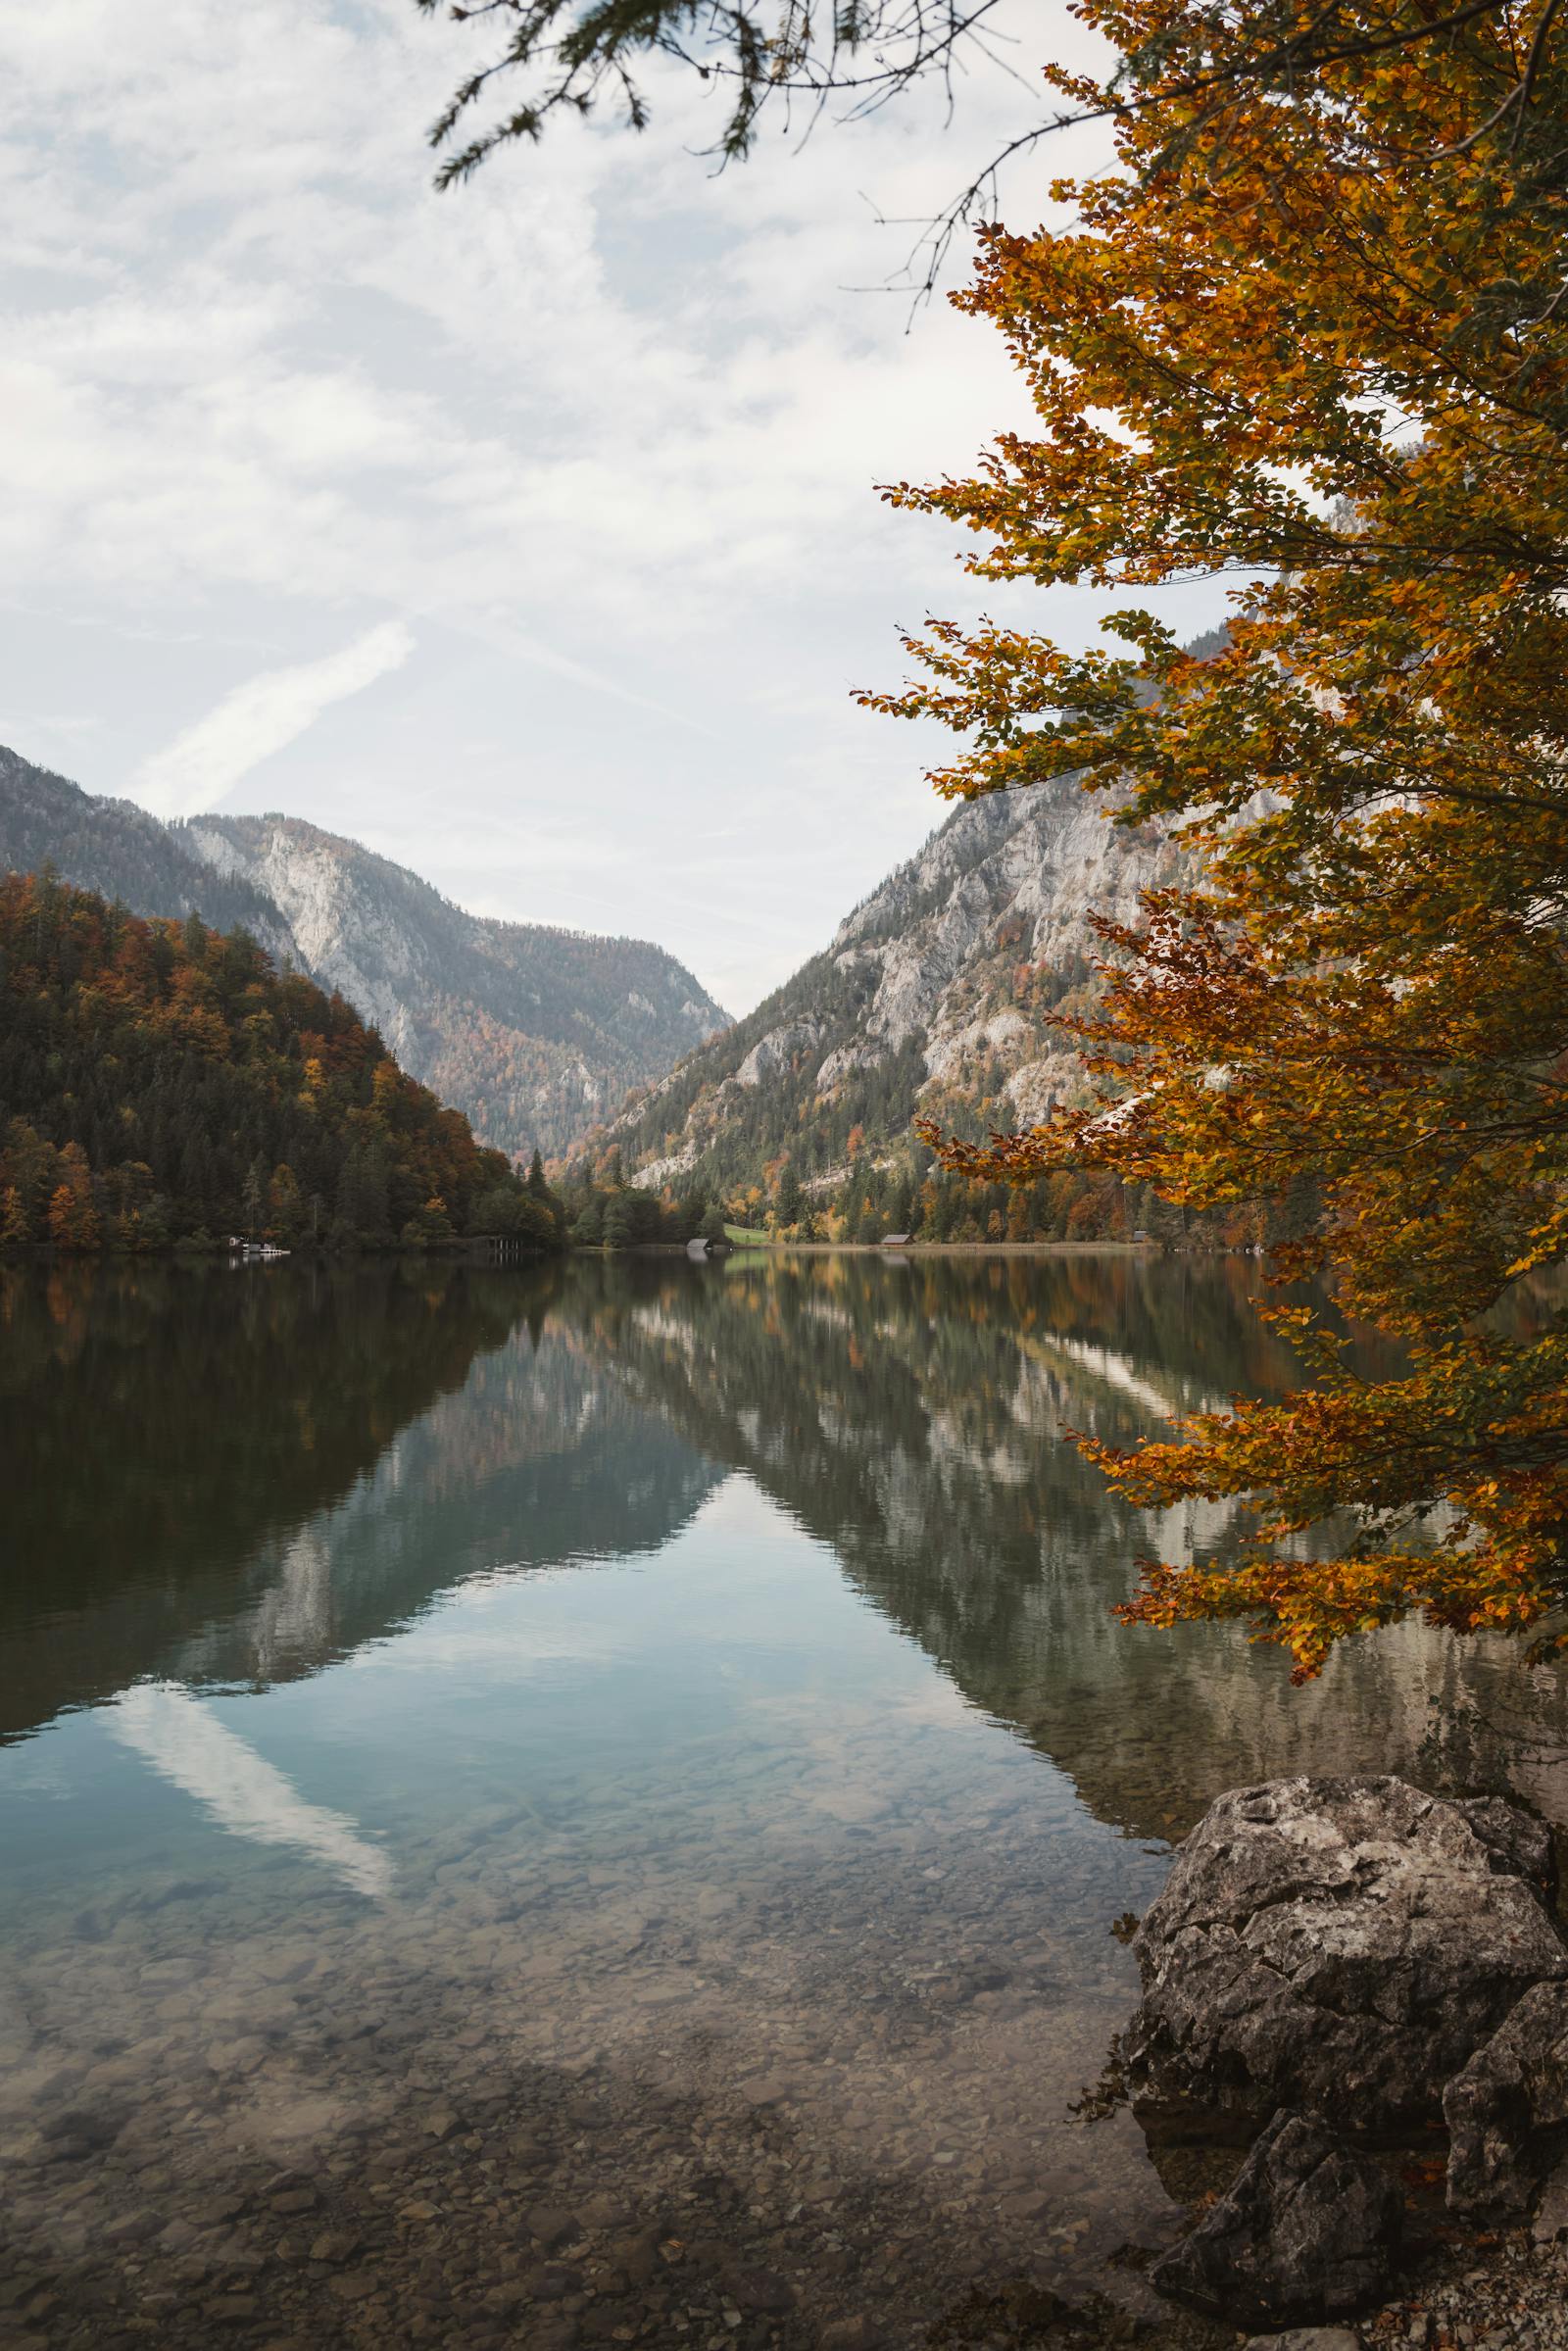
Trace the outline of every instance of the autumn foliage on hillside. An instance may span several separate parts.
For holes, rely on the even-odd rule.
[[[1147,107],[1122,118],[1120,170],[1070,188],[1078,224],[1061,233],[989,234],[964,308],[1002,329],[1035,404],[1031,431],[1001,436],[975,477],[889,495],[976,533],[979,577],[1139,589],[1204,574],[1238,577],[1228,647],[1207,661],[1185,658],[1155,617],[1129,606],[1113,623],[1129,654],[1073,656],[1021,628],[934,624],[915,642],[927,678],[880,706],[948,722],[962,740],[938,788],[972,795],[1080,769],[1127,818],[1174,825],[1206,861],[1203,886],[1151,898],[1140,925],[1107,928],[1104,1009],[1078,1024],[1096,1093],[1035,1130],[947,1151],[967,1177],[1033,1183],[1052,1169],[1097,1167],[1192,1205],[1309,1194],[1318,1213],[1279,1270],[1330,1277],[1344,1305],[1403,1343],[1403,1376],[1362,1379],[1326,1326],[1293,1305],[1279,1319],[1304,1350],[1308,1384],[1284,1401],[1200,1414],[1167,1443],[1094,1454],[1137,1502],[1242,1495],[1257,1510],[1258,1544],[1237,1569],[1171,1561],[1152,1568],[1131,1614],[1148,1622],[1238,1615],[1314,1673],[1336,1639],[1419,1609],[1438,1624],[1568,1638],[1568,1324],[1506,1338],[1493,1310],[1527,1274],[1568,1255],[1568,312],[1563,279],[1568,146],[1568,28],[1552,0],[1447,15],[1401,0],[1335,6],[1321,65],[1281,87],[1216,78],[1238,19],[1162,0],[1093,0],[1081,13],[1144,65]],[[1343,1510],[1358,1530],[1345,1552],[1319,1530]]]
[[[243,931],[223,936],[199,922],[145,921],[94,895],[44,878],[9,874],[0,887],[0,1247],[48,1242],[64,1249],[154,1247],[185,1239],[240,1234],[295,1246],[313,1240],[350,1246],[435,1242],[457,1233],[508,1233],[555,1245],[554,1218],[516,1180],[502,1153],[478,1147],[465,1118],[402,1072],[351,1007],[295,972],[280,973]]]

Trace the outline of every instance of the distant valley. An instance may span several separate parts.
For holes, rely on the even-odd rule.
[[[1152,827],[1126,830],[1072,777],[957,807],[922,848],[848,913],[827,947],[737,1024],[671,956],[646,943],[478,919],[403,867],[295,817],[209,815],[166,826],[129,803],[94,797],[0,750],[0,863],[32,869],[50,857],[65,878],[118,896],[133,909],[241,925],[372,1021],[402,1065],[467,1115],[480,1138],[514,1152],[538,1146],[584,1172],[615,1152],[635,1187],[769,1205],[787,1164],[810,1200],[839,1196],[853,1168],[911,1163],[909,1120],[923,1111],[957,1133],[1032,1124],[1082,1082],[1078,1057],[1051,1016],[1085,1006],[1098,991],[1092,913],[1135,916],[1141,893],[1182,877],[1183,852]]]
[[[113,897],[143,915],[199,915],[224,930],[243,925],[276,960],[292,962],[376,1026],[402,1066],[466,1114],[480,1139],[512,1152],[559,1153],[616,1110],[630,1090],[659,1081],[691,1049],[729,1025],[729,1016],[676,959],[647,942],[480,918],[457,906],[417,876],[360,845],[287,816],[207,816],[168,826],[127,801],[94,796],[0,746],[0,869],[35,870],[51,861],[63,879]]]

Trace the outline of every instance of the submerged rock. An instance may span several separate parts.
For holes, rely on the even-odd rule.
[[[1149,2278],[1159,2292],[1238,2325],[1274,2327],[1350,2316],[1387,2294],[1400,2239],[1404,2207],[1397,2188],[1378,2168],[1314,2120],[1280,2112],[1261,2134],[1234,2183],[1191,2232],[1152,2267]]]
[[[1551,2245],[1568,2233],[1568,2155],[1557,2163],[1546,2182],[1532,2221],[1532,2236],[1537,2245]]]
[[[1439,2118],[1445,2085],[1536,1984],[1568,1978],[1568,1951],[1544,1906],[1554,1883],[1548,1832],[1499,1798],[1444,1800],[1394,1778],[1291,1778],[1231,1791],[1217,1800],[1181,1848],[1172,1875],[1134,1939],[1145,1994],[1124,2044],[1127,2080],[1138,2104],[1198,2109],[1257,2123],[1285,2107],[1330,2117],[1358,2131],[1381,2132]]]
[[[1453,2210],[1500,2213],[1523,2212],[1568,2135],[1568,1983],[1540,1983],[1520,1999],[1504,2023],[1446,2086],[1444,2108],[1450,2134],[1446,2199]]]
[[[1243,2351],[1361,2351],[1361,2337],[1353,2328],[1336,2327],[1304,2327],[1251,2337]]]
[[[1242,2351],[1361,2351],[1361,2338],[1354,2327],[1291,2327],[1288,2334],[1253,2334],[1253,2338],[1242,2347]]]

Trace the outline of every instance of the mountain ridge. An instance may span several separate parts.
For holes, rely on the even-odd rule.
[[[849,912],[826,945],[752,1013],[699,1048],[623,1110],[595,1141],[619,1150],[635,1185],[767,1189],[786,1160],[809,1194],[841,1179],[858,1152],[906,1149],[910,1119],[920,1111],[959,1134],[1033,1124],[1083,1083],[1079,1056],[1048,1024],[1053,1014],[1084,1008],[1097,994],[1095,914],[1135,919],[1143,893],[1182,878],[1188,862],[1180,847],[1153,825],[1121,826],[1108,806],[1072,775],[958,806],[927,842]]]
[[[293,816],[204,816],[168,826],[129,801],[97,795],[0,747],[0,870],[35,871],[48,862],[70,883],[95,890],[145,916],[199,914],[220,929],[246,928],[279,964],[294,963],[376,1026],[403,1066],[467,1115],[485,1140],[514,1154],[561,1151],[730,1018],[683,964],[650,942],[469,914],[410,870],[358,843]]]

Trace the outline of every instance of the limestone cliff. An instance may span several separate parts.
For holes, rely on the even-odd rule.
[[[960,806],[916,856],[900,867],[844,920],[829,946],[747,1019],[691,1056],[616,1121],[611,1133],[644,1184],[690,1174],[726,1183],[757,1179],[764,1163],[787,1151],[807,1179],[832,1172],[857,1125],[872,1143],[897,1140],[920,1107],[955,1123],[1029,1124],[1079,1082],[1078,1060],[1048,1017],[1086,999],[1099,950],[1090,915],[1135,916],[1141,892],[1178,878],[1182,854],[1151,826],[1131,830],[1112,824],[1104,803],[1068,778]]]
[[[281,907],[304,965],[376,1022],[401,1064],[467,1113],[481,1139],[517,1150],[537,1143],[552,1153],[614,1110],[632,1088],[660,1075],[692,1047],[726,1025],[728,1016],[681,964],[649,943],[479,918],[454,905],[417,876],[362,847],[296,818],[205,815],[180,829],[196,853],[222,876],[249,881]]]

